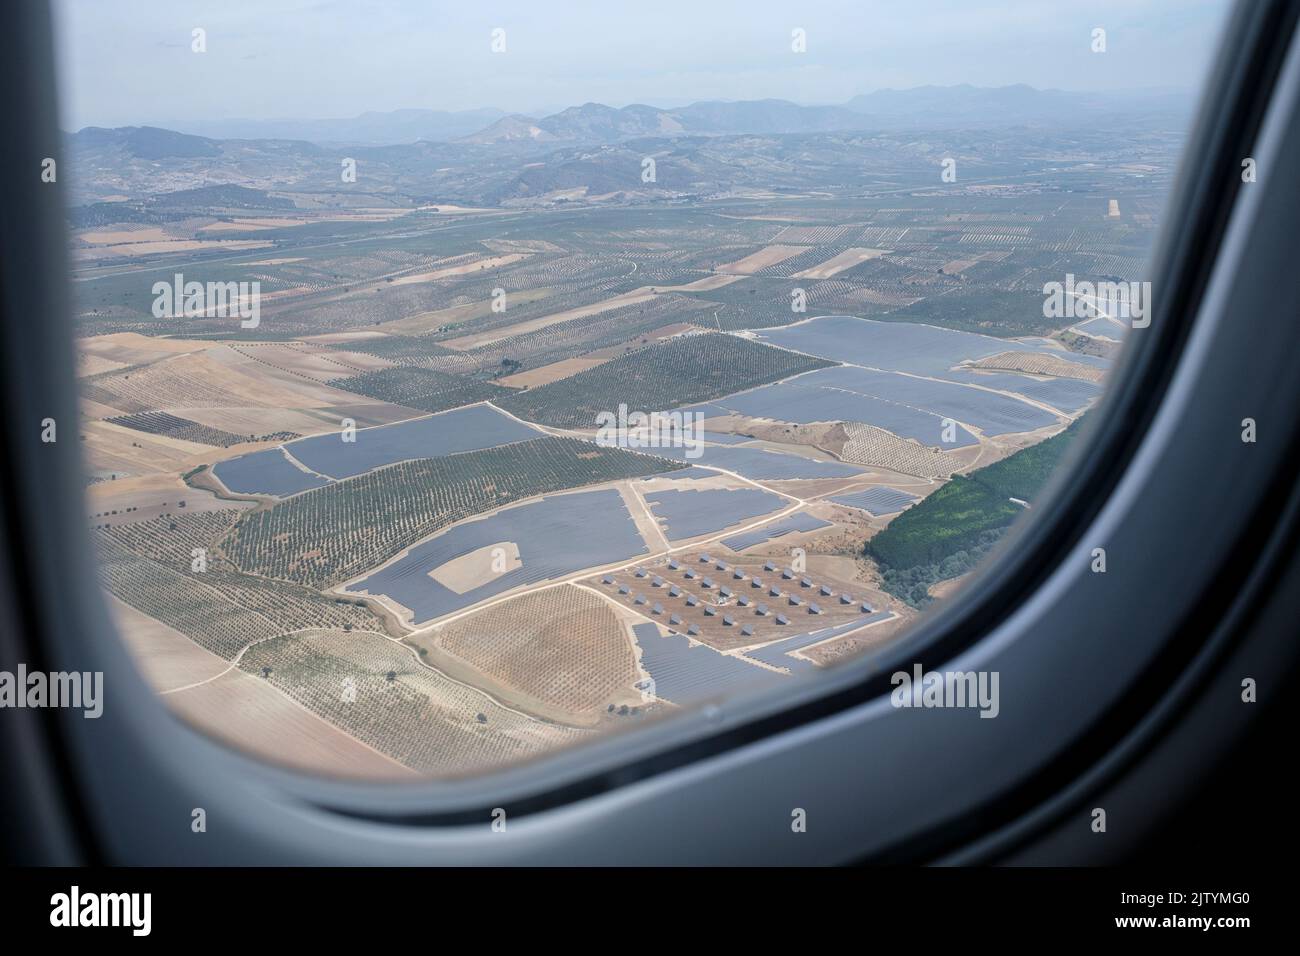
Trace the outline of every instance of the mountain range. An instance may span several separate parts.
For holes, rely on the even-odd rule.
[[[993,88],[970,86],[925,86],[902,90],[886,89],[860,95],[838,105],[802,105],[779,99],[744,101],[705,101],[671,109],[636,103],[619,108],[591,102],[537,118],[488,108],[456,112],[416,109],[366,113],[348,119],[175,121],[159,124],[167,129],[211,139],[265,139],[298,140],[322,144],[389,145],[422,141],[477,145],[511,142],[609,143],[647,136],[765,134],[914,129],[985,128],[1012,125],[1065,125],[1150,114],[1185,116],[1193,104],[1189,93],[1173,91],[1087,93],[1038,89],[1023,84]]]

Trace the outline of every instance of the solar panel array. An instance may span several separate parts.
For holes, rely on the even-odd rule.
[[[721,544],[738,552],[758,544],[789,533],[815,530],[831,526],[829,522],[803,512],[799,512],[759,529],[722,539]]]
[[[654,624],[638,624],[632,629],[642,650],[641,663],[654,681],[654,692],[657,697],[682,705],[730,691],[773,684],[783,679],[782,675],[745,661],[740,657],[724,655],[705,645],[692,646],[687,637],[680,635],[661,636]]]
[[[900,512],[918,500],[918,496],[886,486],[880,486],[862,492],[832,497],[828,500],[859,509],[876,516]]]

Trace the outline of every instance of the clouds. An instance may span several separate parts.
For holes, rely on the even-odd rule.
[[[488,106],[523,112],[594,100],[614,104],[774,97],[806,102],[837,102],[877,88],[966,82],[987,86],[1017,83],[1072,89],[1194,87],[1205,70],[1227,0],[1000,0],[911,0],[907,3],[817,0],[628,3],[576,2],[474,4],[409,0],[377,4],[298,0],[214,4],[173,0],[55,0],[64,121],[67,128],[190,119],[352,116],[365,111],[405,108],[463,109]],[[1108,30],[1108,53],[1089,52],[1090,31],[1098,25]],[[507,29],[508,53],[491,54],[488,37],[495,26]],[[194,26],[206,29],[208,53],[192,54],[189,39]],[[807,31],[808,53],[792,54],[789,39],[795,26]]]

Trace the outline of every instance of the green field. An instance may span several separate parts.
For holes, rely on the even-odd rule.
[[[457,521],[531,496],[623,478],[644,476],[680,469],[679,463],[615,448],[603,448],[579,439],[548,437],[438,458],[406,461],[296,495],[266,510],[244,513],[221,544],[223,551],[242,571],[318,587],[339,582],[371,569],[424,538]]]
[[[1010,498],[1032,502],[1060,463],[1062,456],[1078,434],[1080,419],[1059,434],[967,476],[958,476],[895,519],[865,545],[864,552],[878,562],[888,591],[918,606],[926,602],[928,585],[966,573],[1024,510]]]
[[[621,403],[631,410],[649,413],[704,402],[834,364],[728,335],[710,333],[678,337],[618,358],[565,379],[510,396],[499,403],[501,407],[524,419],[557,427],[592,428],[601,412],[615,412]]]

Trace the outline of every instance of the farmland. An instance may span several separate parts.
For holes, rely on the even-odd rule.
[[[340,183],[334,150],[115,130],[74,136],[72,229],[86,506],[99,556],[99,581],[157,666],[144,668],[177,712],[264,756],[334,774],[351,759],[361,775],[461,776],[526,760],[656,712],[767,685],[888,642],[991,550],[1036,496],[1103,388],[1124,334],[1114,321],[1044,315],[1045,282],[1142,280],[1182,135],[1142,118],[1105,140],[1068,128],[997,127],[756,131],[666,124],[636,134],[562,131],[545,136],[364,146],[364,183]],[[694,412],[700,445],[627,448],[592,441],[598,414]],[[154,285],[257,283],[260,321],[156,308]],[[297,755],[276,754],[275,720],[284,720]],[[682,565],[709,552],[710,588]],[[958,181],[939,179],[940,160],[960,157]],[[641,182],[641,159],[652,154],[660,177]]]
[[[518,694],[525,695],[573,720],[588,721],[617,699],[619,705],[637,697],[631,688],[638,676],[632,645],[622,622],[606,602],[589,591],[569,585],[526,594],[436,630],[433,645]]]
[[[578,741],[582,732],[535,720],[500,705],[485,694],[453,681],[419,662],[414,653],[379,636],[323,630],[299,635],[282,636],[254,646],[239,664],[246,673],[259,675],[300,704],[360,740],[424,775],[452,777],[498,768]]]
[[[490,384],[418,367],[393,367],[333,380],[330,385],[378,400],[430,412],[439,412],[508,394],[508,390]]]
[[[337,583],[382,563],[397,553],[449,524],[521,499],[561,489],[672,470],[675,466],[665,460],[618,449],[598,448],[571,438],[541,438],[491,449],[401,463],[310,491],[241,517],[221,545],[240,569],[271,578],[316,586]]]
[[[573,428],[594,428],[598,414],[616,409],[621,404],[644,412],[664,410],[720,397],[829,365],[826,361],[804,357],[723,334],[709,333],[674,338],[554,383],[507,397],[499,406],[523,418],[545,424]]]

